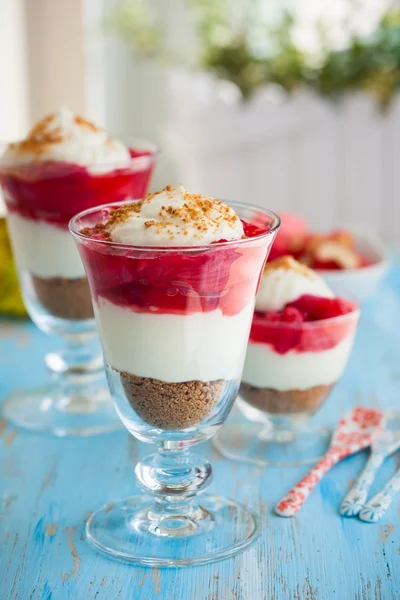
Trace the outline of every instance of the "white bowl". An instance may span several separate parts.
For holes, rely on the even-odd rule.
[[[341,270],[317,270],[318,274],[322,276],[335,295],[343,297],[350,296],[355,297],[360,301],[364,300],[373,294],[379,287],[389,268],[390,264],[389,254],[383,243],[375,233],[363,225],[359,224],[353,224],[342,228],[352,233],[355,239],[356,248],[372,265],[355,269]]]

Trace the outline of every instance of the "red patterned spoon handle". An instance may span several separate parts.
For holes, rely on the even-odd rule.
[[[275,512],[280,516],[285,517],[290,517],[296,514],[308,497],[313,489],[319,482],[327,471],[344,457],[337,449],[330,449],[322,459],[310,470],[308,474],[281,499],[275,508]]]

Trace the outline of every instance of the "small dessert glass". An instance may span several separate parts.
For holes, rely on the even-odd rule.
[[[252,331],[258,331],[258,343],[254,343],[251,335],[238,399],[236,405],[247,421],[238,420],[237,415],[219,431],[213,442],[216,449],[224,456],[233,460],[255,464],[260,467],[271,466],[294,466],[314,462],[324,454],[328,446],[331,433],[330,428],[310,425],[309,420],[320,408],[341,376],[350,355],[359,318],[359,309],[357,304],[352,312],[320,321],[284,323],[266,320],[262,314],[256,312],[253,318]],[[264,344],[267,340],[282,346],[284,338],[304,351],[273,352],[270,344]],[[264,345],[266,353],[262,355]]]
[[[94,435],[119,429],[121,425],[111,401],[104,374],[104,368],[89,289],[83,265],[68,227],[69,220],[79,211],[111,201],[132,197],[140,198],[146,195],[156,160],[157,148],[148,142],[134,141],[129,162],[93,166],[89,168],[62,162],[33,162],[26,164],[15,164],[0,157],[0,181],[7,209],[7,221],[24,301],[29,315],[41,331],[58,336],[63,342],[63,348],[45,355],[45,363],[51,374],[51,383],[43,388],[15,393],[3,403],[3,412],[6,418],[19,427],[58,436],[79,436]]]
[[[253,511],[237,502],[220,496],[205,494],[199,502],[196,496],[207,489],[211,481],[211,464],[191,451],[192,446],[211,438],[227,418],[238,392],[259,279],[268,253],[279,225],[279,218],[272,213],[237,203],[230,203],[240,218],[251,223],[253,216],[258,215],[258,224],[264,231],[253,237],[199,247],[136,247],[84,236],[81,230],[107,222],[112,206],[86,211],[71,220],[70,229],[76,240],[88,276],[105,359],[108,384],[118,413],[127,430],[141,441],[154,444],[158,451],[137,463],[135,471],[138,487],[150,496],[136,496],[106,505],[89,518],[86,528],[87,537],[94,546],[112,557],[137,564],[169,567],[209,563],[235,554],[247,546],[259,532],[259,520]]]

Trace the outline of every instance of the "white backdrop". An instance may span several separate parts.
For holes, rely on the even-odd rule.
[[[337,227],[347,222],[364,222],[392,243],[400,243],[400,95],[396,98],[388,114],[381,114],[372,98],[361,94],[348,97],[336,105],[307,92],[298,93],[291,98],[264,90],[248,104],[235,102],[230,90],[217,83],[179,75],[175,79],[166,146],[176,161],[178,176],[187,186],[218,197],[247,201],[277,210],[293,211],[302,214],[314,229]]]
[[[29,120],[27,71],[26,48],[26,40],[24,34],[26,23],[24,11],[24,0],[0,0],[0,114],[0,144],[8,140],[17,138],[25,133]],[[0,217],[5,212],[0,189]]]
[[[400,104],[397,98],[389,117],[384,118],[376,111],[373,103],[368,97],[347,98],[337,107],[303,93],[291,100],[272,102],[261,93],[247,106],[239,106],[232,101],[231,90],[216,99],[200,78],[188,78],[189,82],[177,84],[173,75],[171,95],[171,74],[152,63],[137,60],[132,51],[111,35],[105,40],[102,64],[98,67],[104,76],[105,108],[104,122],[112,131],[124,131],[152,139],[161,145],[162,153],[153,183],[153,189],[169,183],[183,183],[186,187],[218,196],[245,200],[280,210],[292,210],[303,214],[313,227],[336,227],[347,221],[362,221],[368,223],[388,241],[396,243],[400,241],[400,204],[397,199],[400,181]],[[325,3],[303,0],[304,18],[297,37],[305,47],[314,43],[307,28],[313,19],[326,12]],[[170,0],[159,5],[165,7],[164,24],[178,32],[187,26],[181,0]],[[358,22],[363,29],[373,28],[378,12],[376,7],[384,7],[386,0],[367,0],[363,3],[368,8],[364,22],[359,15]],[[332,7],[330,19],[333,23],[334,13],[343,16],[348,0],[340,0]],[[115,0],[101,0],[104,15],[115,4]]]
[[[117,0],[73,0],[66,2],[47,0],[1,0],[0,5],[0,53],[2,81],[7,81],[0,98],[0,135],[4,138],[22,135],[31,121],[65,102],[77,111],[85,113],[117,134],[150,138],[161,145],[162,153],[152,188],[180,183],[211,194],[257,202],[277,209],[294,210],[305,215],[313,226],[336,226],[348,220],[363,220],[370,224],[388,240],[399,242],[400,204],[398,200],[400,169],[400,105],[397,98],[389,116],[384,118],[375,111],[373,103],[366,97],[346,99],[338,108],[302,93],[292,100],[273,102],[261,93],[246,107],[225,100],[215,99],[209,91],[199,90],[194,80],[187,86],[170,93],[170,73],[154,64],[137,60],[132,51],[113,36],[104,34],[103,20]],[[159,3],[169,35],[190,54],[194,49],[182,0],[169,0]],[[317,15],[322,3],[315,0],[303,0],[294,5],[313,8],[308,16]],[[371,8],[372,22],[376,18],[374,6],[386,4],[386,0],[365,0]],[[305,45],[313,43],[305,28],[297,34]],[[338,0],[333,9],[340,12],[347,2]]]

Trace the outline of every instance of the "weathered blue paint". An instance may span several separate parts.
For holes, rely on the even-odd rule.
[[[262,513],[263,529],[260,539],[249,549],[237,557],[217,564],[178,571],[136,568],[113,562],[94,552],[84,541],[84,523],[90,512],[102,504],[136,492],[133,467],[138,455],[149,452],[123,432],[91,439],[53,439],[17,431],[0,420],[0,600],[356,600],[400,600],[400,504],[398,498],[379,524],[373,525],[339,517],[339,507],[352,481],[357,477],[366,461],[366,452],[349,458],[333,469],[294,518],[285,520],[273,515],[274,504],[306,471],[308,467],[260,470],[227,462],[204,444],[203,451],[213,462],[215,476],[213,490],[247,502]],[[344,411],[359,403],[392,408],[400,404],[400,267],[394,269],[379,294],[365,306],[355,348],[346,373],[315,421],[333,424]],[[0,321],[0,400],[4,399],[14,388],[27,388],[45,383],[46,374],[42,359],[44,353],[57,346],[57,341],[39,333],[33,325]],[[379,490],[399,466],[399,456],[387,461],[375,480],[371,494]]]

